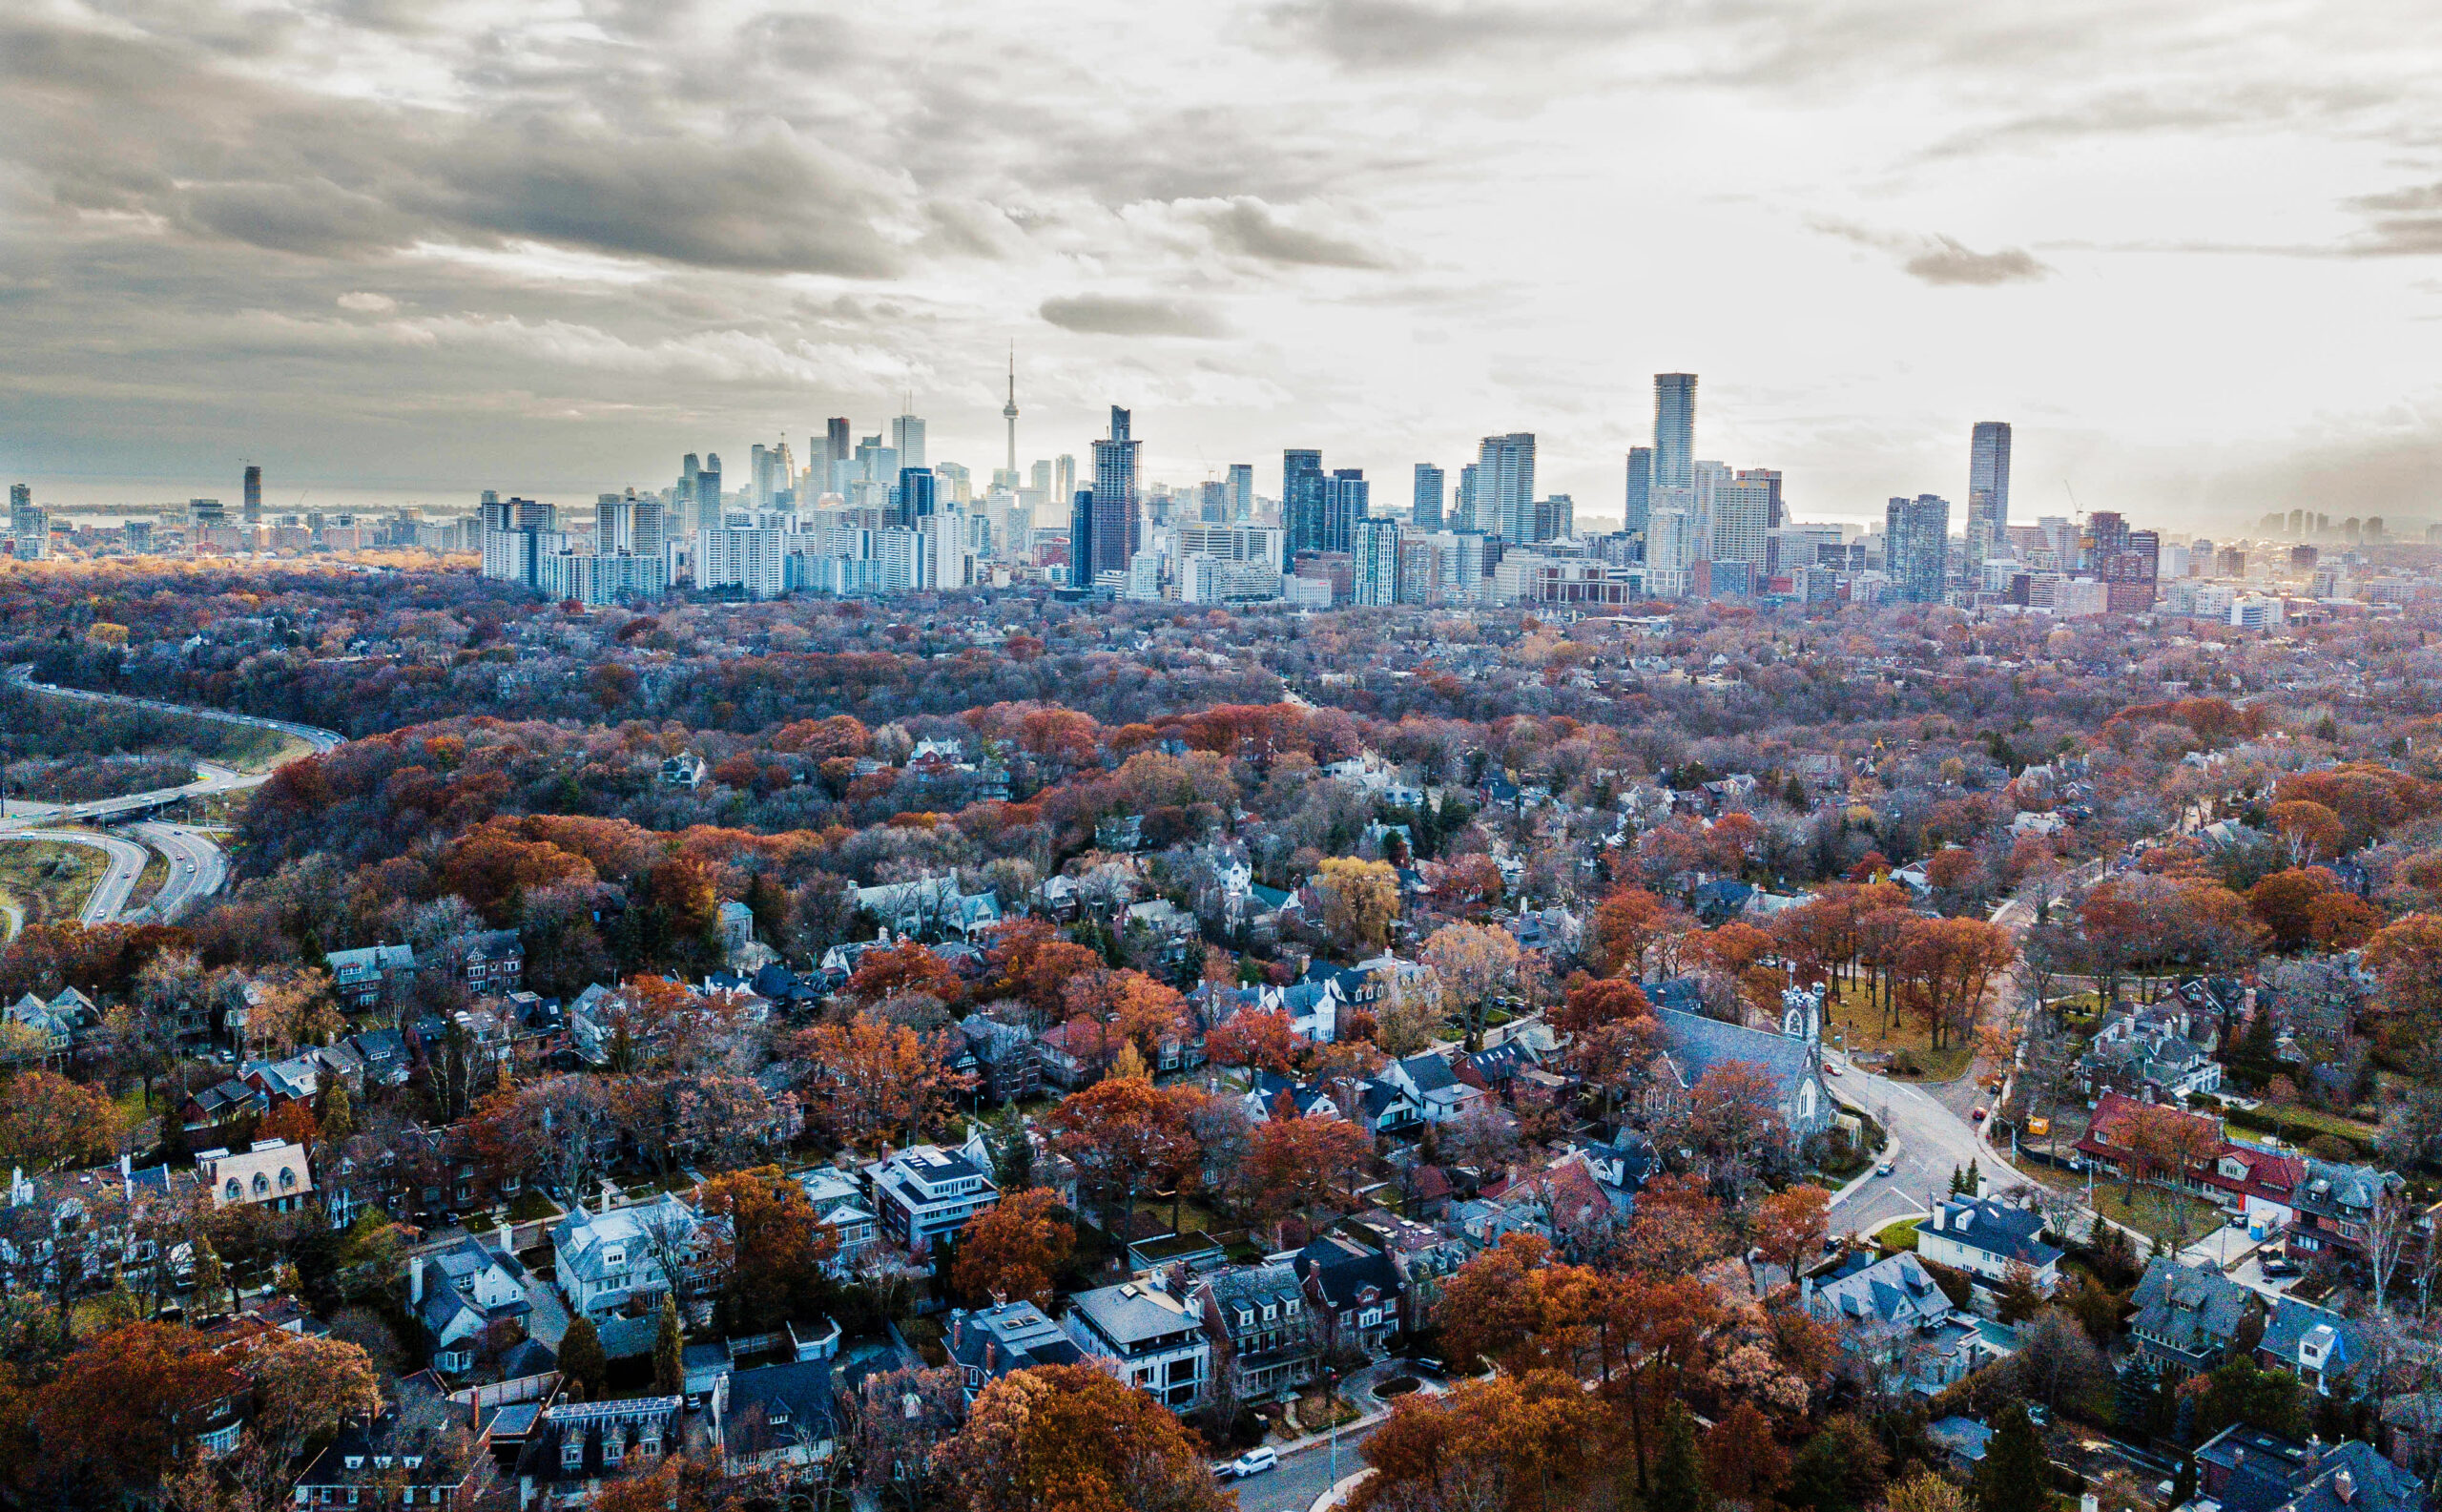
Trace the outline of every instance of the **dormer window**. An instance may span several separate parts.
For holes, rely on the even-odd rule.
[[[360,1455],[351,1455],[344,1458],[345,1468],[352,1470],[362,1469],[364,1463],[364,1458]]]
[[[226,1181],[224,1188],[224,1200],[233,1203],[242,1200],[243,1189],[239,1180],[234,1176]]]
[[[267,1194],[269,1191],[269,1182],[267,1176],[260,1172],[257,1172],[252,1179],[252,1185],[253,1191],[258,1196]]]
[[[620,1463],[624,1457],[624,1434],[619,1430],[614,1429],[606,1434],[603,1444],[603,1458],[606,1464],[615,1465]]]
[[[577,1435],[564,1440],[562,1446],[562,1465],[564,1470],[573,1470],[581,1467],[584,1456],[583,1439]]]
[[[279,1183],[282,1191],[293,1190],[297,1184],[297,1177],[291,1169],[282,1167],[279,1174]]]

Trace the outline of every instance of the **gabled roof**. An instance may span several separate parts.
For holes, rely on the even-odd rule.
[[[1728,1024],[1698,1013],[1658,1007],[1657,1015],[1666,1050],[1688,1086],[1693,1086],[1705,1073],[1720,1066],[1738,1062],[1759,1066],[1786,1090],[1811,1072],[1814,1061],[1812,1048],[1807,1042],[1779,1033]]]
[[[1449,1062],[1440,1056],[1427,1052],[1408,1057],[1396,1063],[1419,1094],[1451,1087],[1457,1085],[1457,1078]]]
[[[2040,1216],[1989,1198],[1953,1197],[1943,1200],[1936,1213],[1938,1228],[1930,1220],[1918,1228],[1920,1245],[1928,1234],[2006,1260],[2017,1260],[2038,1270],[2059,1259],[2063,1252],[2039,1240],[2044,1222]]]
[[[1313,1278],[1326,1304],[1335,1311],[1356,1305],[1361,1289],[1372,1285],[1385,1301],[1398,1296],[1401,1283],[1396,1266],[1387,1254],[1337,1233],[1317,1238],[1299,1251],[1293,1262],[1301,1278]]]
[[[2296,1371],[2303,1365],[2323,1370],[2328,1378],[2354,1377],[2372,1363],[2370,1347],[2361,1327],[2354,1321],[2333,1312],[2285,1295],[2275,1301],[2258,1348]]]
[[[2207,1264],[2186,1268],[2168,1256],[2151,1259],[2131,1299],[2139,1309],[2131,1328],[2185,1354],[2202,1357],[2219,1354],[2229,1346],[2252,1304],[2253,1294]]]

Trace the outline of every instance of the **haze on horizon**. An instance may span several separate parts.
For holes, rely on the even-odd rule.
[[[1963,495],[1969,425],[1992,417],[2017,425],[2016,517],[2110,507],[2167,528],[2229,528],[2274,507],[2442,519],[2442,383],[2430,358],[2442,301],[2442,9],[2403,0],[2345,5],[2126,0],[1959,7],[1930,0],[1740,0],[1734,4],[1295,0],[1250,5],[752,6],[659,0],[502,7],[414,1],[31,0],[1,20],[0,470],[62,505],[234,492],[241,456],[264,465],[275,504],[307,483],[465,502],[482,486],[564,497],[671,482],[680,454],[804,438],[835,413],[870,434],[911,394],[936,459],[996,466],[1005,350],[1019,349],[1020,461],[1085,450],[1114,402],[1135,409],[1149,478],[1184,484],[1246,460],[1272,494],[1284,445],[1316,446],[1399,501],[1414,461],[1457,468],[1485,433],[1536,430],[1541,489],[1573,493],[1581,520],[1618,516],[1623,451],[1648,439],[1655,370],[1701,373],[1700,456],[1784,470],[1796,516],[1866,518],[1892,493]]]

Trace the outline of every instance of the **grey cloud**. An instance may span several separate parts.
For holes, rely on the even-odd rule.
[[[2005,248],[1987,253],[1976,251],[1952,237],[1885,231],[1832,217],[1816,217],[1808,222],[1812,229],[1898,257],[1902,271],[1928,283],[1937,285],[1991,286],[2012,282],[2038,280],[2055,271],[2023,248]]]
[[[1292,225],[1280,219],[1263,200],[1242,196],[1206,217],[1217,245],[1225,250],[1268,261],[1288,264],[1357,269],[1377,269],[1387,265],[1381,255],[1356,242]]]
[[[410,232],[410,223],[377,201],[340,190],[324,181],[295,184],[239,184],[201,188],[187,196],[182,209],[190,223],[239,241],[273,250],[325,257],[351,256],[394,243]]]
[[[1266,19],[1298,45],[1314,45],[1342,64],[1362,67],[1404,67],[1479,56],[1488,52],[1609,40],[1635,31],[1647,24],[1648,7],[1630,3],[1545,5],[1438,3],[1433,0],[1287,0],[1267,10]]]
[[[1228,335],[1227,323],[1214,312],[1188,301],[1115,296],[1086,295],[1045,300],[1038,312],[1044,320],[1064,329],[1086,334],[1131,336],[1172,336],[1208,339]]]
[[[2442,254],[2442,182],[2356,197],[2349,202],[2350,208],[2370,217],[2369,236],[2349,244],[2345,250],[2354,256],[2399,256]]]

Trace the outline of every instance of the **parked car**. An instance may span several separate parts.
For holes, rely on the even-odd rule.
[[[1988,1110],[1984,1107],[1979,1105],[1974,1108],[1971,1115],[1972,1121],[1979,1123],[1986,1119]]]
[[[1893,1162],[1886,1160],[1876,1165],[1875,1171],[1876,1176],[1886,1177],[1893,1174],[1894,1167]]]
[[[1259,1446],[1246,1452],[1237,1459],[1218,1468],[1218,1475],[1228,1479],[1243,1479],[1277,1468],[1278,1459],[1276,1451],[1272,1446]]]
[[[1441,1358],[1426,1357],[1414,1359],[1411,1363],[1418,1373],[1437,1377],[1445,1376],[1447,1369],[1446,1364]]]
[[[2271,1279],[2290,1278],[2302,1274],[2302,1268],[2293,1261],[2277,1257],[2263,1261],[2260,1266],[2260,1273],[2264,1277]]]

